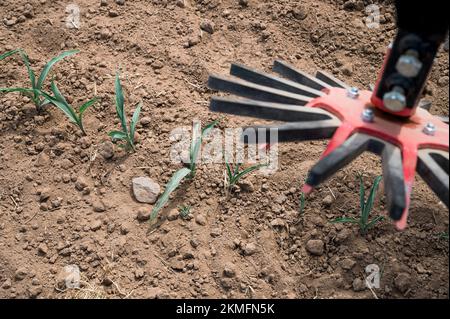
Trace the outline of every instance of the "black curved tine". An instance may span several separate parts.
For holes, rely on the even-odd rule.
[[[268,142],[271,133],[272,135],[275,130],[278,135],[278,142],[285,142],[302,141],[324,139],[331,138],[341,123],[336,117],[328,120],[303,122],[288,123],[279,125],[258,126],[246,127],[243,132],[242,139],[245,144],[259,144]]]
[[[281,90],[287,91],[293,93],[307,96],[312,97],[316,97],[324,95],[321,91],[315,90],[308,87],[289,80],[284,79],[260,72],[245,66],[238,64],[231,64],[230,74],[240,78],[247,81]]]
[[[325,88],[330,88],[331,86],[324,82],[301,71],[296,69],[290,65],[277,59],[274,63],[273,68],[274,71],[283,76],[302,85],[312,88],[316,90],[321,90]]]
[[[327,112],[318,108],[300,107],[296,105],[281,104],[275,103],[233,98],[213,97],[210,104],[210,110],[214,112],[219,112],[237,115],[252,117],[269,120],[292,122],[313,121],[330,119],[333,117]]]
[[[370,141],[370,137],[366,135],[358,133],[355,133],[348,139],[328,155],[320,160],[309,172],[306,182],[308,186],[316,187],[342,168],[352,161],[362,153],[367,150]]]
[[[238,95],[246,98],[264,101],[298,105],[304,105],[313,99],[312,98],[264,86],[256,84],[236,78],[232,78],[216,75],[211,75],[208,80],[208,87],[215,90],[222,91]]]
[[[333,87],[348,89],[350,88],[350,86],[340,80],[336,78],[332,75],[324,71],[320,70],[316,72],[316,78],[324,82]]]
[[[443,151],[428,149],[421,149],[418,154],[418,161],[416,170],[422,178],[445,205],[449,208],[449,154]]]
[[[384,147],[381,155],[382,157],[382,167],[385,191],[387,208],[391,218],[395,221],[400,220],[407,206],[407,200],[403,170],[403,166],[401,150],[397,147],[384,141]]]

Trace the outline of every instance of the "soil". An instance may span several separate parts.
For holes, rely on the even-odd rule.
[[[321,68],[352,85],[365,89],[375,82],[387,46],[395,34],[394,8],[387,2],[380,1],[381,13],[380,28],[370,30],[364,25],[366,1],[210,0],[124,0],[77,0],[81,13],[78,29],[66,27],[66,1],[6,0],[0,2],[0,53],[20,46],[29,54],[33,68],[38,71],[50,59],[67,49],[80,49],[81,53],[57,63],[51,74],[72,104],[80,105],[96,94],[102,100],[85,113],[86,138],[59,111],[51,105],[38,114],[29,98],[16,94],[0,95],[0,298],[383,298],[449,298],[448,241],[441,234],[448,231],[448,211],[421,179],[417,179],[412,197],[409,228],[399,233],[389,221],[381,222],[364,237],[353,224],[330,224],[331,219],[343,216],[357,216],[359,211],[358,173],[363,173],[367,190],[381,170],[379,157],[365,154],[317,189],[307,201],[303,215],[298,214],[300,189],[308,171],[324,149],[326,141],[280,144],[280,167],[276,174],[266,177],[255,173],[245,179],[254,186],[226,197],[223,188],[224,165],[200,164],[195,180],[184,184],[161,214],[157,227],[149,228],[149,222],[137,220],[138,212],[149,212],[153,205],[137,203],[132,194],[131,181],[134,177],[149,176],[163,188],[171,174],[181,166],[170,162],[169,132],[177,126],[191,126],[194,118],[206,123],[220,116],[208,111],[208,102],[213,92],[206,88],[208,73],[227,74],[231,62],[240,62],[268,72],[274,59],[282,59],[311,74]],[[118,128],[114,104],[114,75],[119,66],[125,92],[126,106],[130,116],[136,103],[143,101],[136,153],[127,154],[114,145],[112,160],[103,157],[109,146],[107,132]],[[433,102],[431,113],[448,116],[448,53],[440,51],[424,96]],[[19,56],[0,61],[0,87],[28,86],[26,70]],[[365,267],[376,263],[381,271],[381,288],[369,290],[364,285]],[[82,281],[80,289],[68,289],[64,283],[64,266],[79,266]],[[238,127],[254,123],[253,119],[225,116],[219,127]],[[190,218],[177,218],[172,210],[183,204],[192,206]],[[381,191],[373,215],[381,214],[385,208]]]

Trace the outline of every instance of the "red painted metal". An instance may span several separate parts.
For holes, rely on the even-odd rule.
[[[401,230],[406,227],[411,193],[416,169],[418,150],[422,148],[428,148],[449,151],[449,126],[433,116],[428,111],[418,108],[410,118],[402,118],[382,111],[374,107],[371,101],[372,91],[362,91],[356,99],[348,97],[346,89],[336,88],[325,89],[326,94],[311,101],[304,107],[315,107],[323,109],[335,115],[342,121],[342,125],[338,128],[322,156],[326,156],[338,147],[354,133],[359,132],[376,137],[396,145],[401,149],[403,161],[403,169],[407,199],[407,207],[404,212],[401,220],[396,223],[397,228]],[[375,117],[373,122],[369,123],[362,120],[363,109],[373,107]],[[432,136],[424,134],[423,130],[427,123],[433,123],[436,128],[436,133]],[[310,193],[313,188],[309,185],[305,185],[303,189],[304,193]]]

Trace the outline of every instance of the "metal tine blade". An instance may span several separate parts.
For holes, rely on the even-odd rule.
[[[276,60],[273,66],[273,70],[279,74],[289,79],[302,85],[304,85],[316,90],[321,90],[325,88],[330,88],[330,85],[308,74],[296,69],[290,65],[280,60]]]
[[[324,95],[322,92],[297,83],[292,81],[273,76],[269,74],[263,73],[242,65],[238,64],[231,64],[230,74],[240,78],[247,81],[281,90],[287,91],[292,93],[299,94],[311,97],[316,97]]]
[[[239,96],[251,99],[270,102],[290,104],[303,106],[313,99],[312,98],[264,86],[256,84],[236,78],[231,78],[218,75],[211,75],[208,80],[208,87],[215,90],[222,91],[238,95]]]
[[[226,113],[236,115],[252,117],[269,120],[292,122],[315,121],[332,119],[332,116],[327,112],[318,108],[300,107],[296,105],[291,105],[274,103],[243,99],[234,98],[212,97],[210,105],[210,111]]]
[[[437,150],[427,149],[419,150],[417,167],[416,170],[422,178],[445,205],[449,208],[449,153]]]
[[[340,80],[336,78],[332,75],[324,71],[320,70],[316,72],[316,78],[324,82],[333,87],[348,89],[350,88],[350,86]]]
[[[341,122],[337,119],[328,120],[305,122],[297,122],[278,125],[246,127],[243,132],[242,139],[245,144],[257,144],[277,142],[288,142],[312,140],[325,139],[331,138]],[[276,131],[277,141],[271,141],[274,135],[274,131]]]
[[[317,186],[326,180],[340,169],[347,165],[362,153],[367,150],[370,142],[370,137],[366,135],[358,133],[355,133],[337,148],[329,154],[321,159],[310,171],[306,180],[306,184],[313,187]]]
[[[401,219],[404,211],[407,207],[407,199],[405,183],[403,172],[403,166],[401,150],[397,147],[389,143],[384,143],[384,147],[381,154],[382,158],[382,167],[385,191],[387,206],[390,217],[394,220],[397,221]]]

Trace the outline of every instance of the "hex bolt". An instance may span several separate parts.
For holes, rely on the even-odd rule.
[[[353,99],[357,99],[359,96],[359,89],[355,87],[351,87],[353,88],[348,89],[347,94],[348,97]]]
[[[368,108],[366,109],[364,109],[361,116],[363,121],[367,123],[371,123],[374,122],[375,114],[373,110],[374,109]]]
[[[417,76],[422,68],[423,65],[421,61],[419,60],[417,51],[413,50],[408,50],[405,54],[401,55],[397,62],[396,67],[397,71],[402,75],[409,78],[413,78]]]
[[[437,130],[435,125],[434,124],[430,122],[431,123],[427,123],[423,130],[423,133],[427,134],[425,135],[434,136],[436,132],[436,130]]]
[[[395,86],[392,90],[392,91],[385,93],[383,97],[384,106],[391,111],[395,112],[399,112],[403,110],[406,106],[406,98],[404,94],[405,94],[403,88],[399,87],[400,86]]]

